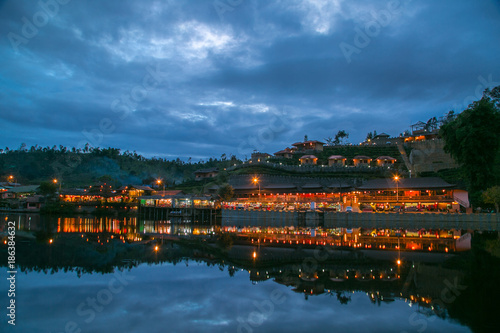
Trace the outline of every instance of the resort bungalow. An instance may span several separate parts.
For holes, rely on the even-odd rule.
[[[209,169],[202,169],[196,170],[194,173],[196,182],[197,181],[199,181],[205,179],[213,178],[217,176],[219,172],[218,169],[219,168],[211,168]]]
[[[296,147],[298,152],[299,151],[323,151],[323,149],[324,143],[319,141],[314,140],[310,141],[298,142],[291,145],[295,147]]]
[[[377,166],[383,167],[388,166],[393,166],[397,159],[389,156],[378,156],[376,160]]]
[[[272,157],[271,155],[267,153],[255,152],[251,154],[251,162],[254,163],[264,162],[266,160],[270,157]]]
[[[358,155],[353,158],[353,162],[354,166],[370,166],[370,164],[372,160],[370,157],[361,155]]]
[[[328,165],[331,166],[335,166],[333,165],[340,166],[345,166],[346,159],[344,156],[340,155],[333,155],[328,158]]]
[[[316,165],[317,163],[318,158],[316,156],[312,155],[303,155],[299,160],[301,165]]]
[[[274,157],[283,158],[289,159],[293,157],[293,150],[289,148],[285,148],[284,150],[279,151],[273,154],[276,156]]]

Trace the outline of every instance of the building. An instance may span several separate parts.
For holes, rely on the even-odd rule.
[[[154,189],[149,186],[141,185],[130,185],[126,186],[122,186],[116,191],[122,194],[122,195],[127,197],[130,199],[134,199],[141,196],[148,195],[152,195],[154,191]]]
[[[251,163],[256,163],[263,162],[269,158],[273,156],[267,153],[263,153],[255,151],[251,154]]]
[[[26,209],[29,210],[36,211],[40,210],[42,204],[43,198],[43,196],[41,195],[34,195],[34,196],[26,198]]]
[[[65,202],[76,203],[86,205],[94,205],[102,203],[116,203],[129,201],[128,193],[125,191],[125,187],[122,187],[123,190],[112,190],[106,186],[107,187],[95,186],[90,186],[89,188],[83,189],[79,189],[75,188],[71,189],[63,189],[59,196],[61,201]]]
[[[293,157],[293,154],[294,150],[290,148],[286,148],[283,150],[279,151],[275,153],[274,154],[275,157],[280,158],[284,158],[289,159]]]
[[[468,206],[468,199],[463,194],[464,190],[457,190],[455,184],[450,184],[438,177],[423,177],[419,178],[408,178],[396,180],[394,179],[377,179],[369,180],[356,188],[357,201],[362,205],[376,209],[385,208],[395,206],[403,207],[407,210],[411,208],[416,211],[431,210],[429,211],[457,210],[459,207],[459,201],[466,209]]]
[[[439,127],[438,129],[439,124],[435,118],[432,118],[426,123],[419,121],[411,126],[411,135],[405,137],[403,142],[408,142],[421,141],[430,140],[438,138]]]
[[[218,169],[219,168],[210,168],[208,169],[202,169],[196,170],[194,173],[196,182],[197,181],[201,181],[201,180],[213,178],[217,176],[219,172]]]
[[[354,166],[370,166],[372,159],[371,157],[362,155],[356,155],[358,156],[354,156],[353,161]]]
[[[318,160],[318,158],[314,155],[303,155],[299,160],[301,165],[316,165]]]
[[[1,195],[2,199],[18,199],[25,198],[32,195],[36,193],[36,192],[39,188],[39,185],[28,185],[26,186],[20,186],[9,188],[7,188],[6,192],[5,190],[1,192]]]
[[[377,167],[378,166],[382,167],[393,166],[397,159],[389,156],[380,156],[376,158]]]
[[[345,166],[346,160],[346,159],[344,156],[340,155],[333,155],[328,158],[328,165],[331,166]]]
[[[323,151],[323,149],[324,143],[319,141],[313,140],[311,141],[297,142],[291,145],[295,147],[296,147],[297,151],[301,152],[310,151]]]

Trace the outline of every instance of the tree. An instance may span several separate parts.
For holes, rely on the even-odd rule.
[[[374,133],[371,132],[367,133],[366,138],[365,140],[367,141],[373,139],[373,134]]]
[[[440,130],[440,134],[443,138],[445,142],[444,150],[451,155],[460,166],[471,196],[471,201],[478,201],[480,192],[491,186],[492,183],[497,184],[500,179],[495,179],[495,160],[499,152],[500,142],[500,111],[492,100],[484,97],[481,100],[473,103],[465,110],[448,123],[442,126]]]
[[[41,182],[39,188],[39,192],[43,195],[54,195],[56,192],[58,187],[56,183],[47,181],[45,182]]]
[[[334,141],[333,141],[335,145],[343,144],[344,143],[344,139],[346,139],[350,136],[349,135],[345,130],[339,130],[335,136],[335,137]]]
[[[324,139],[327,144],[327,146],[332,146],[333,144],[334,139],[331,137],[326,138]]]
[[[227,184],[220,187],[217,192],[218,198],[222,201],[228,201],[232,199],[234,195],[234,190],[232,186],[228,184]]]
[[[487,189],[487,190],[482,193],[482,198],[485,203],[493,204],[495,207],[496,212],[499,213],[500,195],[500,186],[494,186]]]

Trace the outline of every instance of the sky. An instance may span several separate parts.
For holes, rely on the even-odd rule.
[[[444,115],[447,111],[461,112],[471,101],[480,99],[483,89],[500,85],[500,2],[488,0],[474,1],[352,1],[334,0],[274,1],[252,0],[164,1],[0,0],[0,148],[18,149],[21,144],[47,146],[59,145],[81,148],[87,143],[95,147],[114,147],[151,157],[204,159],[224,154],[245,158],[255,150],[271,154],[305,138],[322,141],[343,129],[349,133],[349,142],[359,145],[372,130],[398,136],[413,123]]]

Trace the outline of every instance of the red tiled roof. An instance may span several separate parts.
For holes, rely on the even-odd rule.
[[[377,160],[396,160],[398,159],[388,156],[380,156],[375,159]]]
[[[289,148],[285,148],[284,150],[279,151],[273,154],[276,154],[274,155],[281,154],[286,154],[286,153],[290,154],[294,152]]]
[[[311,143],[316,144],[314,143],[323,144],[325,143],[315,140],[310,140],[308,141],[301,142],[297,142],[293,144],[292,145],[292,146],[296,146],[309,144]]]
[[[438,189],[451,188],[456,186],[448,183],[442,179],[438,177],[420,177],[418,178],[408,178],[400,179],[397,184],[394,179],[390,178],[382,179],[376,179],[370,180],[365,183],[356,189],[363,190],[394,190],[398,187],[400,190],[407,189]]]
[[[196,170],[194,173],[197,174],[210,173],[214,172],[218,172],[218,168],[216,166],[215,168],[203,169]]]

